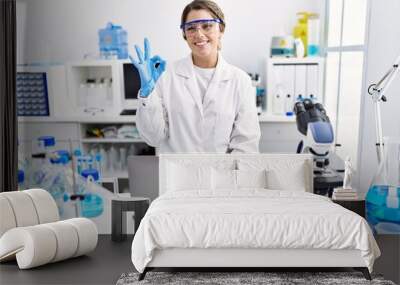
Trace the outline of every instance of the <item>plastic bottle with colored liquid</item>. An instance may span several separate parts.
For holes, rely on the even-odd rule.
[[[293,36],[296,40],[296,38],[300,38],[305,48],[304,52],[304,56],[308,55],[307,54],[307,46],[308,34],[307,36],[308,30],[308,18],[310,13],[308,12],[300,12],[296,14],[299,18],[297,23],[293,29]]]
[[[307,42],[307,56],[319,56],[320,54],[320,46],[319,41],[320,25],[319,16],[320,15],[311,13],[308,18],[308,23],[307,28],[308,26],[307,37],[308,37]]]

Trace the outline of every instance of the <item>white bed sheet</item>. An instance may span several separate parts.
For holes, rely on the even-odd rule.
[[[161,196],[153,202],[141,223],[134,238],[132,245],[132,261],[136,269],[141,273],[152,258],[155,249],[178,248],[267,248],[280,249],[284,248],[295,249],[356,249],[360,251],[367,267],[372,271],[374,260],[381,254],[367,222],[362,217],[334,203],[325,197],[305,192],[258,189],[243,189],[239,191],[185,191],[169,192]]]

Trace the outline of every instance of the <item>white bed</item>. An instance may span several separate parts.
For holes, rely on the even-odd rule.
[[[361,268],[368,279],[375,259],[381,255],[366,221],[356,214],[332,202],[328,198],[312,194],[312,158],[308,155],[252,154],[235,155],[219,154],[199,154],[193,155],[169,154],[160,156],[160,197],[153,202],[141,223],[135,235],[132,246],[132,261],[137,270],[142,273],[141,279],[149,269],[156,267],[342,267]]]

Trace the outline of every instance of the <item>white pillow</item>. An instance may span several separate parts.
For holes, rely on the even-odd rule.
[[[270,189],[276,190],[280,190],[301,191],[306,192],[306,181],[304,175],[304,171],[302,167],[294,168],[290,170],[290,177],[288,180],[288,173],[281,171],[273,169],[267,171],[267,175],[268,187]]]
[[[197,190],[212,190],[212,169],[210,166],[184,165],[173,163],[168,163],[168,169],[167,174],[168,174],[166,186],[167,191],[174,191]]]
[[[226,169],[219,169],[213,168],[213,189],[216,190],[236,190],[236,170]]]
[[[238,168],[241,170],[250,170],[250,171],[266,169],[267,183],[267,189],[278,190],[305,191],[310,183],[305,175],[305,169],[306,165],[304,160],[297,160],[279,159],[272,160],[247,160],[238,160]]]
[[[267,180],[267,171],[264,169],[260,170],[236,170],[237,184],[238,189],[243,188],[267,188],[268,185]]]

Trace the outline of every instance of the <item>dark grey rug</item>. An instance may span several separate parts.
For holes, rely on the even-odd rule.
[[[132,273],[122,274],[116,285],[132,285],[136,284],[140,285],[153,284],[161,285],[168,284],[176,285],[197,284],[230,285],[234,284],[241,285],[251,284],[284,285],[310,284],[339,285],[359,285],[357,284],[396,285],[392,281],[384,280],[382,276],[372,275],[373,281],[366,280],[361,272],[148,272],[144,280],[138,282],[138,273]]]

